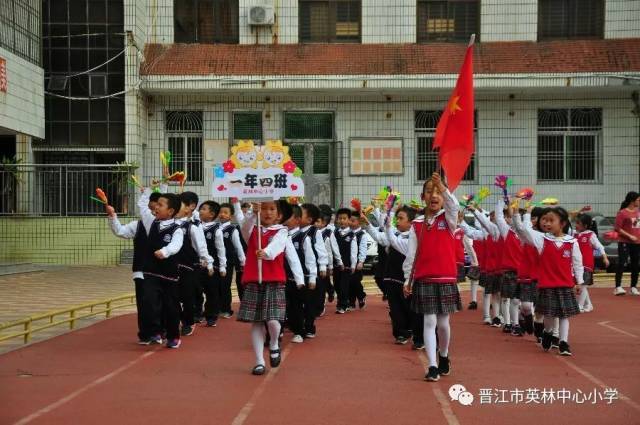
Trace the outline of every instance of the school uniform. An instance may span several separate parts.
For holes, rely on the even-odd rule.
[[[287,279],[285,268],[285,260],[290,266],[297,284],[304,285],[304,279],[300,263],[293,246],[288,237],[288,230],[280,224],[267,227],[261,226],[260,236],[256,225],[256,217],[252,215],[244,220],[242,227],[242,234],[247,242],[247,258],[242,278],[242,283],[244,287],[244,294],[241,302],[237,320],[245,322],[260,322],[274,320],[281,322],[285,320],[286,310],[285,286]],[[258,237],[260,237],[261,245],[265,255],[262,261],[262,282],[259,281],[258,264],[256,253],[258,249]]]
[[[350,279],[349,296],[349,304],[351,308],[355,308],[356,301],[357,299],[361,305],[366,297],[362,283],[363,275],[363,269],[359,270],[355,270]],[[359,227],[356,229],[352,229],[355,236],[358,249],[357,259],[357,263],[364,264],[367,254],[368,247],[367,246],[367,240],[364,235],[366,233]]]
[[[212,266],[215,273],[210,277],[207,270],[200,270],[200,277],[206,298],[204,306],[204,315],[209,323],[216,321],[220,311],[220,289],[222,278],[221,273],[226,271],[228,275],[228,262],[220,223],[212,222],[202,223],[203,230],[207,247],[207,251],[213,260]]]
[[[143,264],[143,273],[145,282],[144,299],[143,304],[145,311],[144,318],[147,323],[146,328],[152,336],[158,336],[165,328],[167,340],[179,339],[180,307],[179,275],[176,255],[183,245],[184,229],[173,219],[161,221],[155,220],[150,225]],[[162,251],[164,258],[160,260],[153,254],[158,250]]]
[[[317,277],[317,264],[311,237],[310,236],[308,227],[306,232],[298,228],[294,228],[289,230],[288,234],[302,268],[305,286],[299,288],[296,282],[295,276],[290,266],[285,262],[285,267],[287,276],[286,291],[287,317],[287,323],[289,328],[294,335],[304,336],[307,334],[315,334],[315,321],[317,305],[313,296],[315,292],[310,290],[309,285],[316,283]]]
[[[522,257],[522,245],[520,240],[516,233],[509,225],[504,218],[504,202],[501,198],[497,204],[495,212],[496,224],[500,230],[502,254],[500,258],[500,268],[502,276],[502,280],[500,290],[502,299],[509,299],[513,298],[518,286],[518,271]]]
[[[176,258],[180,277],[179,288],[180,286],[180,297],[182,308],[181,321],[184,328],[188,328],[194,325],[196,289],[197,289],[201,265],[200,260],[206,261],[207,265],[207,270],[213,270],[213,260],[208,251],[202,226],[198,220],[186,219],[176,220],[182,228],[184,233],[184,242]],[[224,271],[221,264],[219,270]]]
[[[220,312],[230,315],[234,313],[231,306],[232,302],[231,285],[235,271],[237,279],[239,270],[244,266],[246,259],[238,227],[230,222],[220,223],[220,228],[224,245],[225,254],[227,262],[226,276],[220,278],[219,292],[220,306]]]
[[[114,216],[109,218],[109,224],[111,229],[115,236],[125,239],[133,239],[133,252],[132,277],[135,285],[138,333],[138,337],[140,341],[144,341],[152,336],[149,331],[145,328],[146,324],[144,317],[144,276],[143,272],[144,258],[148,242],[148,236],[142,220],[134,220],[125,225],[121,224],[115,214]]]
[[[355,271],[357,261],[358,249],[355,235],[351,229],[347,228],[339,228],[334,231],[334,235],[338,246],[343,266],[342,269],[334,258],[334,283],[337,296],[337,305],[336,307],[338,312],[346,310],[349,306],[349,294],[351,274]]]
[[[485,290],[485,294],[499,294],[502,282],[501,273],[501,256],[503,248],[501,240],[500,231],[496,224],[490,221],[488,217],[481,213],[475,211],[474,216],[480,223],[486,235],[483,245],[485,269],[486,273],[484,285]]]
[[[455,241],[456,268],[457,272],[457,282],[460,283],[465,282],[465,257],[464,240],[463,242],[464,235],[464,231],[460,228],[456,228],[453,234]]]
[[[595,267],[594,249],[604,253],[604,248],[597,236],[592,230],[587,230],[577,234],[575,237],[578,242],[582,256],[584,271],[584,285],[590,286],[593,285],[593,274]]]
[[[335,291],[331,282],[334,268],[334,263],[337,263],[339,267],[343,265],[336,239],[335,240],[334,230],[328,226],[324,227],[326,228],[318,229],[318,233],[322,239],[327,257],[327,272],[325,276],[326,277],[318,276],[317,283],[317,315],[320,316],[325,309],[325,302],[327,295],[331,299],[335,296]]]

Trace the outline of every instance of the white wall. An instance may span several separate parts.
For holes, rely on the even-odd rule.
[[[605,38],[623,38],[640,37],[640,0],[606,0],[605,5]]]
[[[37,138],[44,139],[45,135],[44,104],[44,73],[43,69],[15,55],[0,47],[0,56],[6,60],[6,69],[8,84],[7,93],[0,92],[0,126],[16,132],[22,133]]]
[[[391,2],[387,0],[362,0],[362,43],[416,43],[416,0],[396,0]]]
[[[480,41],[485,42],[510,41],[535,41],[537,37],[538,0],[481,0],[481,20]]]

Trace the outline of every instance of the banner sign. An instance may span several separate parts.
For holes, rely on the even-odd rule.
[[[268,140],[264,146],[255,146],[252,140],[240,140],[237,146],[232,147],[232,155],[227,161],[214,167],[213,197],[260,198],[278,199],[284,197],[304,197],[304,184],[302,178],[302,170],[290,159],[288,146],[284,146],[280,140]]]

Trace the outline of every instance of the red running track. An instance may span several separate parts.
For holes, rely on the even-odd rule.
[[[481,324],[479,311],[457,312],[452,321],[453,337],[451,349],[452,375],[434,383],[423,382],[425,355],[392,343],[386,307],[378,298],[370,297],[369,309],[340,316],[329,314],[318,321],[319,337],[299,345],[287,343],[291,335],[285,334],[284,359],[280,368],[260,377],[251,376],[253,357],[247,324],[221,319],[217,328],[199,328],[193,336],[185,338],[179,350],[135,345],[135,318],[130,315],[113,319],[0,356],[0,424],[134,424],[145,423],[170,424],[415,424],[419,423],[440,424],[640,424],[640,372],[636,364],[640,348],[640,325],[638,317],[640,298],[611,296],[609,289],[593,289],[595,311],[572,319],[570,341],[575,356],[569,358],[543,352],[529,337],[515,338]],[[619,398],[608,405],[605,399],[578,404],[574,401],[535,404],[527,398],[525,389],[580,390],[604,395],[604,386],[617,389]],[[524,401],[504,403],[480,403],[480,389],[503,390],[508,400],[517,389],[524,391]],[[463,406],[447,396],[451,384],[462,384],[476,397],[472,406]]]

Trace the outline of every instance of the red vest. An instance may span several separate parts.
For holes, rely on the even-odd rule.
[[[537,280],[539,273],[539,261],[540,257],[536,247],[528,244],[524,246],[523,253],[523,258],[527,258],[529,269],[529,276],[531,280]]]
[[[504,248],[501,260],[501,269],[504,270],[518,271],[520,267],[520,263],[522,260],[522,246],[520,241],[513,230],[509,229],[506,240],[503,241]]]
[[[572,263],[572,255],[573,241],[563,241],[559,248],[555,242],[545,238],[543,251],[540,256],[538,282],[538,288],[574,287],[574,281]]]
[[[258,250],[257,227],[254,227],[248,244],[246,261],[242,278],[242,284],[255,283],[259,282],[258,275],[258,269],[256,251]],[[286,274],[284,265],[285,257],[284,251],[272,260],[262,260],[262,283],[277,283],[284,284],[286,281]],[[268,229],[261,234],[261,248],[266,248],[275,235],[283,229]]]
[[[485,254],[486,251],[485,246],[485,240],[474,240],[473,244],[474,250],[476,254],[477,259],[479,268],[482,273],[486,273]]]
[[[454,237],[449,228],[444,214],[440,214],[435,219],[432,225],[428,225],[426,222],[418,221],[413,222],[414,231],[419,242],[417,253],[418,254],[414,260],[414,281],[423,281],[427,280],[431,283],[455,283],[457,279],[456,254],[456,242]]]
[[[490,274],[494,274],[498,273],[499,266],[499,262],[498,251],[499,247],[498,242],[496,242],[490,234],[485,241],[485,254],[486,272]]]
[[[584,231],[576,236],[582,256],[583,261],[583,265],[586,270],[592,272],[594,269],[594,262],[593,247],[591,244],[590,240],[593,233],[592,231]]]
[[[464,233],[461,228],[457,228],[454,232],[454,237],[456,245],[455,247],[456,251],[456,263],[464,265],[465,260],[464,243],[463,244]]]

